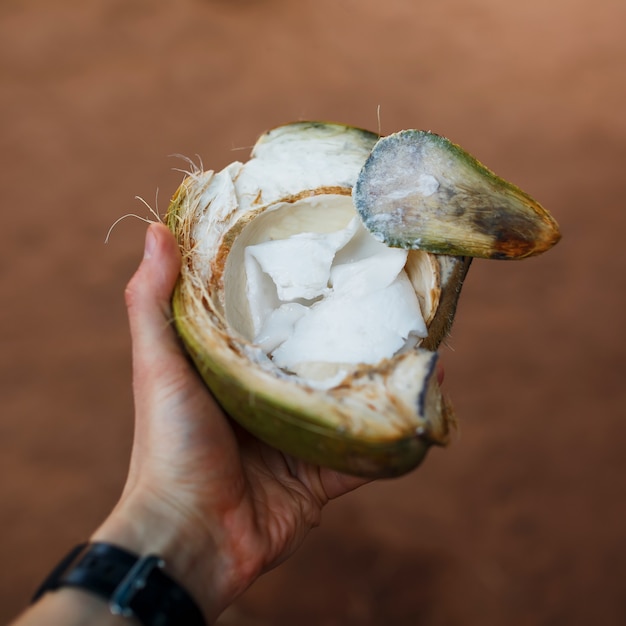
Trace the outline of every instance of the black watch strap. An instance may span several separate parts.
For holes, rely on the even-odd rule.
[[[203,615],[189,594],[177,583],[163,571],[164,563],[158,556],[152,555],[140,557],[119,547],[106,543],[94,543],[77,545],[55,568],[34,595],[33,602],[47,592],[68,586],[86,590],[98,595],[108,602],[110,610],[114,613],[134,617],[145,626],[205,626]]]

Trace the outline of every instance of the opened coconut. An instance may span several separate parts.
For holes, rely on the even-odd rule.
[[[302,122],[277,128],[261,136],[246,163],[234,162],[219,172],[199,171],[189,174],[173,197],[168,213],[168,224],[176,236],[183,254],[183,266],[173,299],[175,325],[200,374],[226,412],[259,439],[302,459],[349,473],[375,477],[400,475],[416,466],[432,444],[446,444],[453,419],[449,402],[443,396],[436,377],[437,348],[450,329],[459,293],[472,256],[518,258],[543,251],[558,239],[558,228],[545,210],[516,188],[498,178],[448,140],[420,131],[408,131],[382,139],[370,132],[342,125]]]

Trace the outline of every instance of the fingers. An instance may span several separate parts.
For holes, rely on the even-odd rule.
[[[445,376],[445,372],[443,364],[439,361],[437,363],[437,381],[440,386],[443,384]]]
[[[322,485],[328,499],[331,500],[356,489],[370,482],[371,479],[343,474],[323,467],[320,472],[320,477]]]

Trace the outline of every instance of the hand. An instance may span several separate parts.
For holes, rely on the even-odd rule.
[[[117,508],[91,539],[113,542],[141,553],[154,552],[164,555],[169,571],[185,586],[203,609],[208,620],[212,620],[259,575],[281,562],[299,546],[310,529],[318,524],[323,506],[329,501],[366,481],[301,462],[262,443],[235,426],[222,412],[188,360],[172,326],[170,300],[180,267],[180,254],[173,236],[163,224],[152,224],[147,231],[144,260],[127,287],[126,295],[132,339],[135,410],[135,436],[127,484]]]

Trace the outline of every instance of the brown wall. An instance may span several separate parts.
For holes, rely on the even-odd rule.
[[[471,270],[445,361],[448,387],[461,421],[461,433],[447,451],[435,450],[420,471],[396,481],[372,485],[329,507],[323,524],[294,559],[259,582],[224,619],[224,623],[302,625],[619,624],[625,616],[626,514],[625,270],[623,250],[626,227],[626,4],[621,0],[443,0],[428,3],[417,0],[181,0],[169,3],[150,0],[2,0],[0,7],[0,194],[3,218],[0,239],[0,622],[17,613],[50,565],[65,549],[88,534],[114,503],[124,478],[132,427],[128,340],[122,292],[141,255],[143,224],[131,218],[120,223],[105,246],[106,230],[124,213],[148,214],[135,195],[164,210],[181,177],[172,154],[199,155],[208,169],[244,158],[261,131],[298,118],[332,120],[370,128],[387,133],[404,128],[431,129],[462,145],[499,174],[520,185],[552,211],[562,225],[564,240],[546,256],[522,262],[476,262]]]

